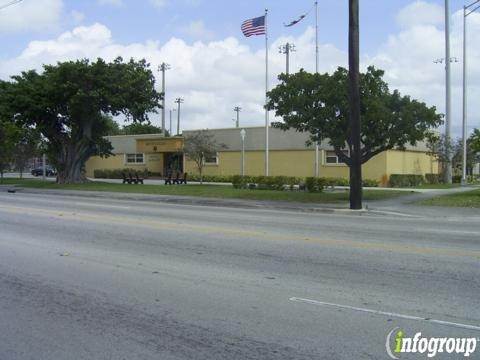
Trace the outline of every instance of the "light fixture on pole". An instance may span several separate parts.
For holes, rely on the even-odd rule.
[[[162,92],[163,96],[162,105],[162,132],[165,133],[165,99],[166,95],[165,88],[165,73],[166,71],[171,69],[170,65],[163,62],[158,68],[158,71],[162,72]]]
[[[480,8],[480,0],[477,0],[470,4],[471,5],[464,6],[464,20],[463,27],[464,25],[463,44],[463,105],[462,128],[462,177],[461,181],[462,185],[467,185],[467,118],[467,53],[467,17]]]
[[[457,63],[460,61],[455,57],[450,57],[450,53],[448,50],[448,57],[442,58],[437,59],[433,61],[436,64],[445,64],[446,74],[446,102],[445,125],[445,140],[447,145],[445,148],[447,163],[446,165],[444,183],[452,183],[452,167],[451,140],[451,77],[450,73],[451,63]]]
[[[170,109],[169,112],[169,135],[172,136],[172,112],[176,112],[178,110],[174,109]]]
[[[279,47],[279,53],[287,55],[286,56],[286,74],[289,75],[290,65],[290,53],[296,51],[295,45],[287,42],[286,44]]]
[[[177,113],[177,135],[180,135],[180,116],[181,104],[184,103],[184,99],[180,98],[177,98],[174,102],[178,104]]]
[[[236,119],[236,128],[239,128],[239,114],[242,109],[242,108],[238,106],[234,108],[234,110],[236,113],[237,114]]]
[[[241,162],[241,175],[242,177],[245,176],[245,142],[246,130],[244,129],[243,128],[240,132],[241,139],[242,143]]]

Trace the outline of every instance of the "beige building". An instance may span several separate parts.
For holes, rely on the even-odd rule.
[[[194,163],[186,158],[182,151],[185,138],[194,131],[185,131],[181,137],[165,137],[161,135],[112,136],[107,138],[112,142],[114,156],[104,159],[97,157],[90,158],[86,165],[87,176],[92,177],[94,169],[109,169],[132,168],[139,170],[147,169],[151,172],[164,175],[168,168],[179,169],[190,174],[198,172]],[[304,177],[315,176],[316,162],[315,146],[306,146],[310,134],[271,128],[270,133],[269,171],[271,176],[283,175]],[[390,150],[379,154],[363,165],[363,177],[386,183],[391,174],[415,174],[438,173],[438,165],[431,156],[427,155],[427,149],[422,143],[415,147],[409,147],[406,151]],[[215,136],[216,142],[225,144],[227,148],[209,156],[204,167],[204,175],[233,175],[241,173],[242,142],[239,128],[205,130]],[[265,127],[250,127],[245,129],[245,175],[264,175],[265,163]],[[348,167],[340,161],[326,140],[319,146],[318,157],[319,177],[349,177]]]

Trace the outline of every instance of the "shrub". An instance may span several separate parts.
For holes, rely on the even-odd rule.
[[[116,179],[122,179],[123,177],[123,173],[127,174],[130,173],[134,174],[137,172],[141,174],[146,178],[148,174],[148,172],[143,171],[139,171],[135,169],[126,168],[124,169],[98,169],[94,170],[94,178]]]
[[[349,180],[344,178],[322,178],[325,184],[325,186],[331,186],[329,187],[338,186],[349,186]]]
[[[425,176],[427,183],[432,184],[438,184],[441,182],[440,175],[435,173],[427,173],[429,174],[425,174]]]
[[[377,180],[369,179],[363,179],[362,182],[362,186],[365,187],[377,187],[379,186],[379,182]]]
[[[392,174],[390,177],[390,186],[393,187],[412,187],[421,185],[421,184],[425,183],[425,179],[422,175],[406,174]]]
[[[452,183],[461,183],[462,176],[460,175],[456,175],[452,176]]]
[[[239,175],[236,175],[232,176],[232,184],[234,188],[242,188],[242,189],[247,187],[248,181],[249,180],[248,177],[243,176]]]
[[[305,187],[308,192],[322,192],[324,187],[327,183],[325,179],[323,178],[311,177],[307,177],[305,180]]]

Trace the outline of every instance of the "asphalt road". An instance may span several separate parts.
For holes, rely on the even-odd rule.
[[[480,337],[480,213],[467,216],[404,216],[397,213],[353,215],[346,213],[329,214],[184,205],[96,198],[0,192],[0,360],[23,359],[284,359],[388,359],[385,345],[387,334],[397,326],[411,336],[418,332],[427,337]],[[426,359],[427,355],[407,357],[403,353],[401,358]],[[470,358],[480,358],[479,348]]]

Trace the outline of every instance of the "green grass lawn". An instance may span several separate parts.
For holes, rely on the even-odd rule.
[[[457,183],[455,184],[425,184],[412,188],[413,189],[448,189],[460,187],[462,185]]]
[[[436,197],[419,202],[420,205],[437,206],[457,207],[476,208],[480,208],[480,190],[474,190],[467,192],[452,194],[441,196]]]
[[[93,182],[82,184],[74,184],[60,185],[52,182],[32,179],[23,179],[4,179],[4,184],[16,185],[28,188],[76,190],[101,191],[128,193],[135,193],[165,195],[192,196],[218,198],[227,198],[259,200],[287,201],[309,203],[336,203],[347,202],[349,197],[348,191],[336,192],[314,193],[284,191],[262,190],[234,189],[233,186],[209,185],[174,185],[170,186],[152,185],[139,185],[115,184],[100,182]],[[368,190],[364,192],[364,200],[378,200],[392,198],[411,194],[412,192],[390,190],[380,191]]]

